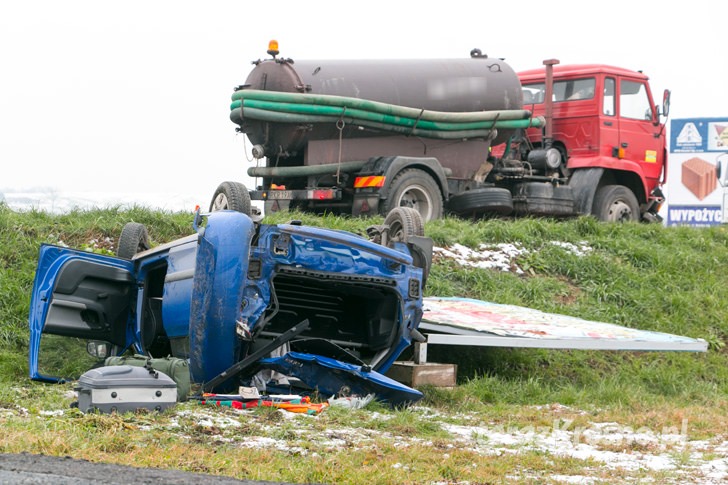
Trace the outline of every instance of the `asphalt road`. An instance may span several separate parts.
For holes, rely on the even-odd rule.
[[[217,485],[263,485],[280,484],[280,482],[238,480],[213,475],[149,468],[139,468],[110,464],[93,463],[68,457],[58,457],[23,453],[21,454],[0,454],[0,484],[45,484],[52,485],[131,484],[198,484],[208,482]]]

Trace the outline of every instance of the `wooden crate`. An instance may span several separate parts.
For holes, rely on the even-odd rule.
[[[457,365],[453,364],[435,363],[416,363],[412,361],[396,361],[386,373],[387,376],[399,382],[414,388],[425,385],[429,385],[437,387],[454,387],[456,383]]]

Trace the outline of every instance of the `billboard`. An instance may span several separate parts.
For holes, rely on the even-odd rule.
[[[725,173],[728,166],[728,118],[691,118],[671,120],[670,128],[670,151],[668,159],[667,208],[667,225],[680,225],[703,226],[720,224],[724,220],[728,223],[728,216],[723,218]]]

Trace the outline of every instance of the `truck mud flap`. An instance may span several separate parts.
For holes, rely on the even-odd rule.
[[[605,169],[596,167],[590,168],[582,168],[574,170],[569,182],[569,186],[572,190],[574,200],[575,212],[579,214],[591,214],[593,202],[597,188],[604,173]]]

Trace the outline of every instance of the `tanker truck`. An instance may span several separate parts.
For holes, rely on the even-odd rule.
[[[660,221],[659,210],[664,198],[660,189],[666,175],[666,142],[664,118],[669,112],[670,91],[665,90],[661,106],[655,104],[646,74],[607,65],[559,65],[559,60],[545,60],[543,68],[517,73],[501,58],[492,58],[475,48],[463,59],[357,60],[296,60],[280,57],[277,42],[272,41],[268,50],[270,58],[256,61],[245,82],[234,89],[230,118],[250,142],[254,165],[246,173],[255,180],[252,190],[235,181],[222,182],[213,195],[210,210],[230,209],[251,212],[251,200],[262,201],[265,213],[291,209],[363,216],[384,215],[400,205],[417,209],[425,222],[451,213],[463,217],[524,216],[564,217],[591,214],[603,221]]]

